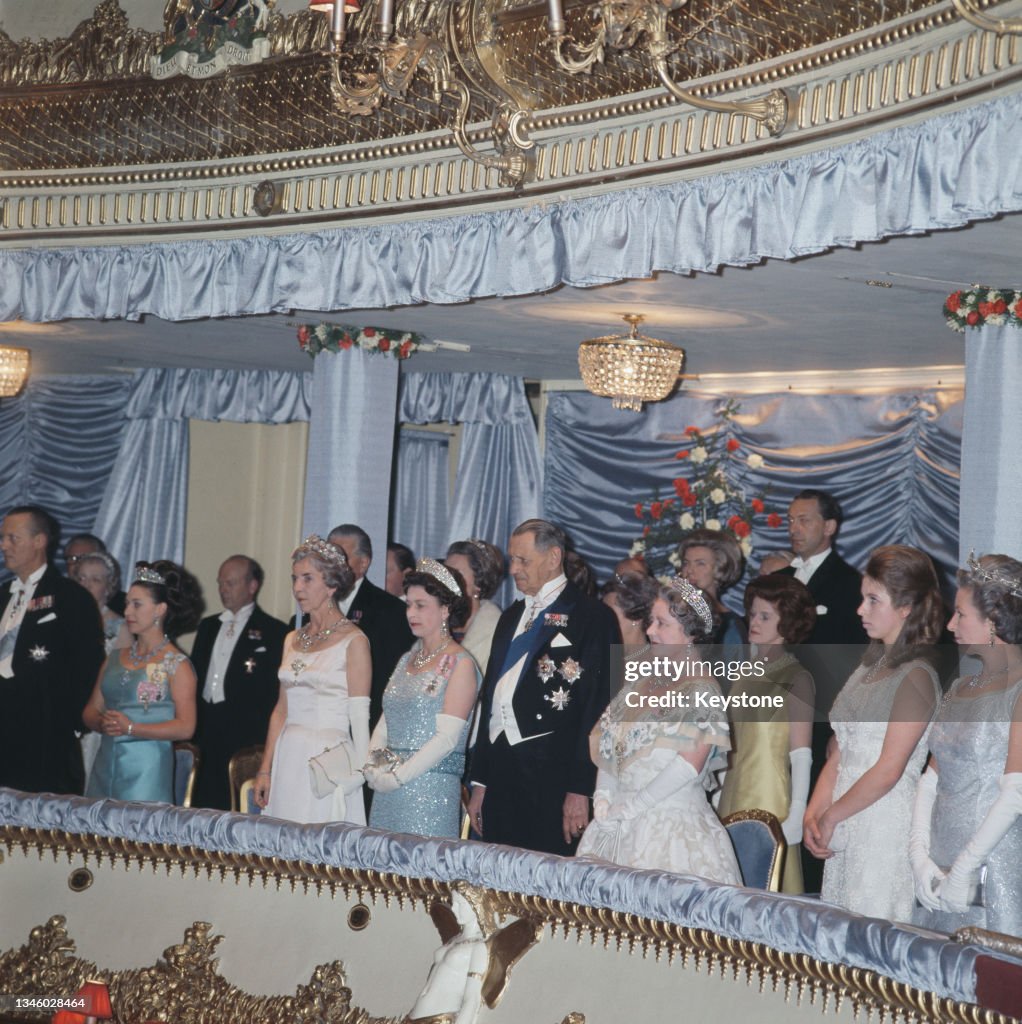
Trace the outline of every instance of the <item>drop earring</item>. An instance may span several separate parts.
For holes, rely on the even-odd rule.
[[[441,621],[441,635],[446,639],[450,636],[447,620],[446,618]]]

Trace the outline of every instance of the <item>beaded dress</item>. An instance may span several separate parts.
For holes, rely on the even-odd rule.
[[[114,736],[102,735],[85,794],[91,797],[110,797],[121,800],[173,802],[174,755],[172,741],[145,739],[126,735]],[[144,725],[161,723],[175,719],[176,711],[168,683],[186,657],[178,651],[168,650],[158,662],[132,668],[122,662],[123,652],[112,652],[106,664],[101,683],[101,691],[105,708],[123,713],[134,723]]]
[[[465,752],[468,730],[467,721],[454,748],[430,769],[392,792],[376,792],[373,797],[369,824],[376,828],[425,836],[458,838],[461,826],[461,782],[465,767]],[[444,697],[450,677],[459,662],[467,659],[475,671],[477,692],[482,680],[472,658],[466,651],[440,657],[434,665],[416,674],[408,671],[412,656],[419,648],[418,644],[400,659],[383,694],[383,713],[386,723],[388,748],[404,761],[418,750],[436,733],[436,716],[443,711]]]
[[[914,881],[908,854],[908,838],[916,787],[927,758],[927,729],[914,747],[900,779],[888,793],[835,827],[830,845],[835,853],[825,861],[820,899],[857,913],[903,922],[911,920],[914,900]],[[891,674],[870,683],[868,666],[860,665],[852,674],[834,702],[830,717],[841,755],[833,795],[835,802],[879,760],[900,684],[911,671],[923,671],[931,678],[934,707],[941,693],[934,668],[922,660],[911,660],[895,668]]]
[[[934,863],[946,871],[978,829],[999,792],[999,781],[1007,758],[1009,734],[1015,707],[1022,693],[1022,680],[1003,690],[988,691],[970,698],[968,688],[970,676],[955,681],[942,703],[930,735],[930,747],[939,768],[937,794],[932,815],[930,856]],[[971,925],[1015,936],[1022,936],[1022,817],[1018,817],[988,857],[982,904],[972,906],[964,913],[929,911],[917,905],[913,921],[924,927],[947,933]]]

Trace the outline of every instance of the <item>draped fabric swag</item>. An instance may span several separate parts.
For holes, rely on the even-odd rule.
[[[392,538],[410,547],[417,557],[443,558],[446,551],[449,522],[449,502],[450,480],[449,454],[450,440],[446,434],[420,430],[404,429],[399,432],[392,519]]]
[[[745,478],[753,493],[768,486],[767,507],[784,515],[792,496],[803,488],[821,488],[837,495],[847,516],[837,544],[844,557],[861,569],[871,549],[885,543],[910,543],[928,552],[947,571],[958,565],[958,499],[963,400],[961,388],[869,394],[806,395],[794,393],[738,396],[742,408],[732,424],[740,455],[762,454],[765,465]],[[546,420],[545,515],[563,524],[603,579],[641,533],[633,511],[635,502],[674,496],[672,479],[693,473],[695,467],[675,459],[688,424],[709,432],[718,426],[714,413],[727,399],[719,395],[687,391],[667,401],[649,406],[641,417],[614,410],[608,401],[582,392],[561,392],[550,395]],[[786,525],[772,530],[763,525],[754,534],[753,566],[767,550],[788,548]],[[740,586],[726,596],[740,608]]]

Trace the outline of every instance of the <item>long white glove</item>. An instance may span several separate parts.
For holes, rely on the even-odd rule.
[[[385,715],[381,713],[381,715],[372,733],[369,743],[369,752],[386,748],[388,739],[388,733]]]
[[[436,717],[436,732],[427,742],[393,771],[370,767],[366,769],[366,777],[372,789],[382,793],[391,792],[420,776],[437,764],[455,748],[466,725],[466,719],[439,713]]]
[[[937,890],[941,908],[950,912],[962,913],[968,909],[972,875],[984,862],[1022,812],[1022,772],[1002,774],[999,784],[1000,792],[973,837],[957,857],[948,874]]]
[[[600,821],[605,819],[613,802],[617,787],[617,782],[615,777],[604,769],[600,767],[597,774],[596,785],[593,795],[593,820]]]
[[[921,905],[928,910],[935,911],[941,909],[936,890],[945,878],[945,874],[930,857],[930,847],[932,812],[937,793],[938,776],[932,767],[926,770],[918,782],[915,798],[908,841],[908,852],[914,878],[915,895]]]
[[[370,697],[349,697],[349,715],[353,748],[353,765],[364,765],[367,759],[369,744],[369,719]],[[362,787],[365,781],[362,771],[356,770],[353,774],[340,781],[339,786],[347,796]]]
[[[637,793],[622,811],[622,817],[631,818],[647,811],[698,777],[698,773],[694,767],[680,755],[673,756],[670,763],[641,790]]]
[[[781,825],[784,836],[789,847],[802,842],[803,820],[807,806],[809,794],[812,754],[809,747],[802,747],[789,752],[791,789],[789,813]]]

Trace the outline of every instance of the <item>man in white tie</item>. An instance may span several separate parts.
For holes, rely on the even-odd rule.
[[[563,564],[568,541],[559,526],[534,518],[516,527],[508,547],[511,573],[523,597],[502,614],[495,631],[482,692],[479,732],[470,772],[473,788],[469,811],[474,829],[486,840],[552,853],[571,854],[589,819],[589,802],[597,774],[589,753],[589,734],[609,701],[611,644],[621,643],[617,622],[607,605],[587,597],[565,578]]]
[[[79,584],[62,576],[51,563],[61,534],[59,525],[50,513],[38,506],[26,505],[10,509],[0,528],[0,546],[6,567],[15,577],[0,594],[0,785],[31,792],[82,793],[85,775],[76,731],[83,731],[81,713],[89,698],[104,657],[103,631],[98,609],[92,596]]]
[[[256,602],[265,575],[260,565],[247,555],[233,555],[220,566],[217,582],[224,613],[205,618],[198,628],[191,657],[200,688],[196,737],[201,757],[192,806],[231,809],[228,765],[231,757],[241,749],[264,742],[271,713],[278,699],[278,674],[287,624],[265,613]]]

